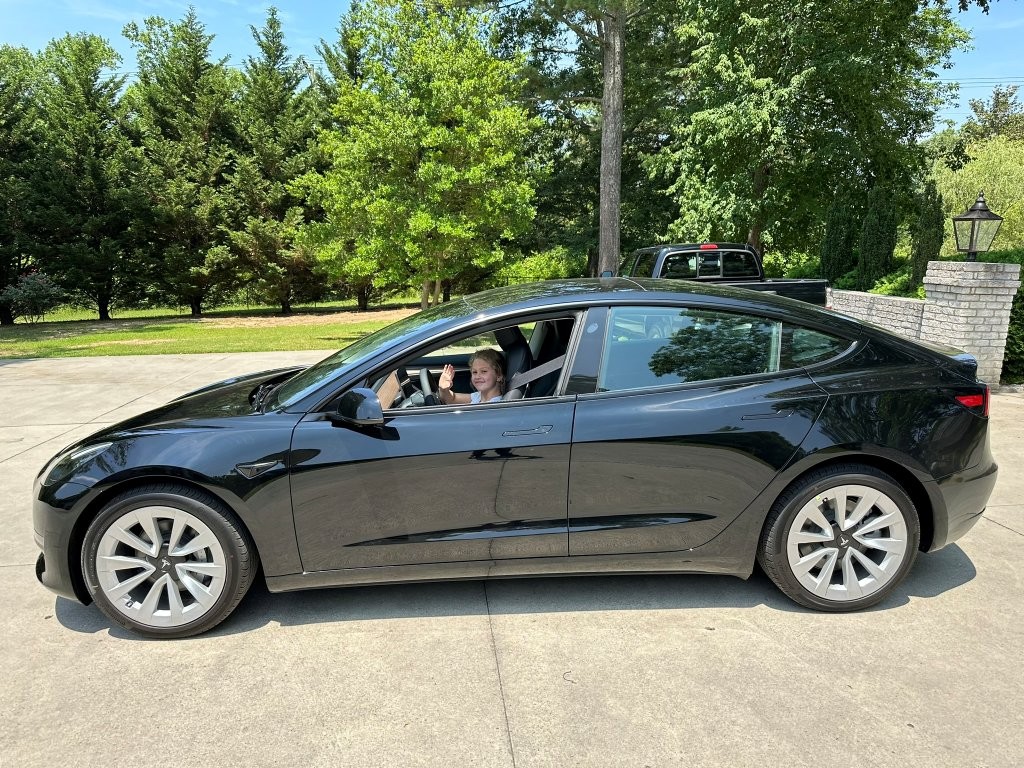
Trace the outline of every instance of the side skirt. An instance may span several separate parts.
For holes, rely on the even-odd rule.
[[[752,558],[694,557],[692,552],[631,555],[561,557],[512,560],[492,560],[446,563],[354,568],[271,576],[265,578],[269,591],[278,592],[329,587],[375,584],[496,578],[524,578],[546,576],[608,575],[621,574],[671,574],[688,573],[732,575],[745,579],[752,573]]]

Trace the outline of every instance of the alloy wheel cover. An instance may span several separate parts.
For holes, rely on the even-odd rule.
[[[828,489],[809,500],[796,514],[786,541],[786,553],[789,567],[800,585],[818,598],[838,602],[847,602],[868,597],[893,582],[906,558],[909,535],[904,517],[895,501],[881,490],[865,485],[845,484]]]
[[[99,587],[112,605],[133,622],[151,627],[176,628],[200,619],[216,605],[226,586],[226,557],[223,547],[211,528],[195,515],[175,507],[165,506],[145,506],[130,511],[115,519],[104,532],[99,543],[95,563]]]

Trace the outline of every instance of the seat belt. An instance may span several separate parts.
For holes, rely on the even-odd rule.
[[[559,356],[525,372],[520,372],[514,375],[509,383],[508,390],[509,392],[532,382],[555,370],[559,369],[564,363],[566,355],[563,354]]]

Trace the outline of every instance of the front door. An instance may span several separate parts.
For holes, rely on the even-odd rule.
[[[560,556],[568,555],[567,500],[570,443],[575,401],[572,396],[465,406],[433,407],[386,411],[386,427],[359,429],[334,425],[321,414],[311,414],[298,424],[293,434],[291,483],[295,523],[304,571],[316,571],[358,567]]]

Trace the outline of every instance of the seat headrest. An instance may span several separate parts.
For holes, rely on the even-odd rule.
[[[499,329],[494,332],[495,339],[504,351],[517,348],[528,343],[524,335],[518,326],[510,326],[510,327]]]

